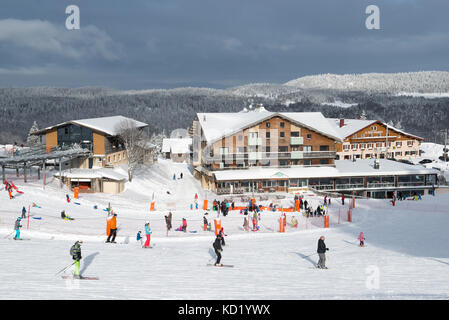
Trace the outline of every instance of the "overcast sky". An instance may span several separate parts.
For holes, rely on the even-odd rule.
[[[223,88],[258,82],[282,83],[306,75],[329,73],[403,72],[429,70],[449,70],[449,0],[184,0],[0,0],[0,87],[56,86],[63,87],[101,86],[119,89],[169,88],[188,86]],[[380,30],[367,30],[365,26],[366,15],[365,10],[368,5],[377,5],[380,9]],[[66,30],[66,6],[76,4],[80,10],[80,30]]]

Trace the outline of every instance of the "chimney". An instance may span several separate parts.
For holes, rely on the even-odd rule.
[[[345,125],[344,118],[340,118],[340,123],[339,124],[340,128],[344,126]]]

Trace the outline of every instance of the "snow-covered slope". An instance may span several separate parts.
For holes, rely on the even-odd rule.
[[[194,195],[198,191],[200,206],[204,197],[211,201],[216,196],[202,192],[198,183],[191,175],[186,164],[174,164],[169,161],[164,161],[137,173],[131,184],[127,183],[125,192],[116,196],[100,194],[81,194],[80,199],[67,203],[65,197],[67,190],[59,188],[58,181],[50,179],[44,190],[34,174],[26,186],[13,173],[7,174],[24,193],[9,201],[6,191],[0,191],[0,244],[2,256],[0,260],[0,299],[284,299],[448,299],[448,277],[449,252],[445,246],[449,239],[447,231],[449,195],[426,196],[420,201],[398,201],[394,208],[387,200],[357,200],[352,223],[346,221],[347,202],[343,207],[338,199],[332,199],[330,229],[323,229],[322,218],[307,219],[296,213],[287,213],[286,233],[278,233],[278,213],[261,212],[260,232],[247,232],[242,229],[243,217],[237,210],[220,219],[226,235],[222,263],[234,265],[234,268],[216,268],[206,265],[216,259],[211,246],[214,236],[212,232],[201,230],[204,210],[190,210]],[[84,240],[82,247],[81,274],[99,276],[99,281],[62,280],[56,273],[71,262],[69,247],[78,239]],[[31,207],[30,226],[27,230],[27,220],[23,221],[22,237],[30,240],[16,241],[6,238],[23,206],[30,206],[34,202],[42,208]],[[118,217],[118,244],[105,244],[106,213],[102,210],[110,202]],[[328,270],[315,270],[317,240],[322,235],[326,235]],[[188,232],[166,231],[164,218],[170,203],[175,201],[173,227],[177,229],[183,216],[188,219]],[[143,229],[144,220],[149,220],[152,228],[152,249],[142,249],[135,239],[136,232]],[[321,197],[308,193],[304,196],[314,207],[322,201]],[[367,247],[358,247],[356,238],[361,230],[365,233]],[[62,220],[59,214],[63,209],[76,220],[70,221]],[[272,200],[283,206],[292,205],[291,196],[281,200]],[[299,229],[292,228],[290,224],[292,214],[299,218]],[[156,212],[150,212],[148,204],[155,192]],[[210,222],[217,217],[214,212],[205,215]],[[185,178],[173,180],[173,173],[178,177],[182,171]]]

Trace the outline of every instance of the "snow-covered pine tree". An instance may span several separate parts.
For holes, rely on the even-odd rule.
[[[32,127],[31,127],[27,137],[27,141],[26,142],[28,147],[34,147],[39,145],[39,137],[35,135],[33,135],[31,134],[39,130],[38,125],[36,121],[34,121]]]

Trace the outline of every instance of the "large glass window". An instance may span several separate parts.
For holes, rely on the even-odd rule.
[[[91,129],[76,125],[70,124],[63,127],[58,128],[57,132],[58,136],[58,146],[65,145],[71,145],[75,143],[79,144],[86,143],[93,143],[93,133]]]

